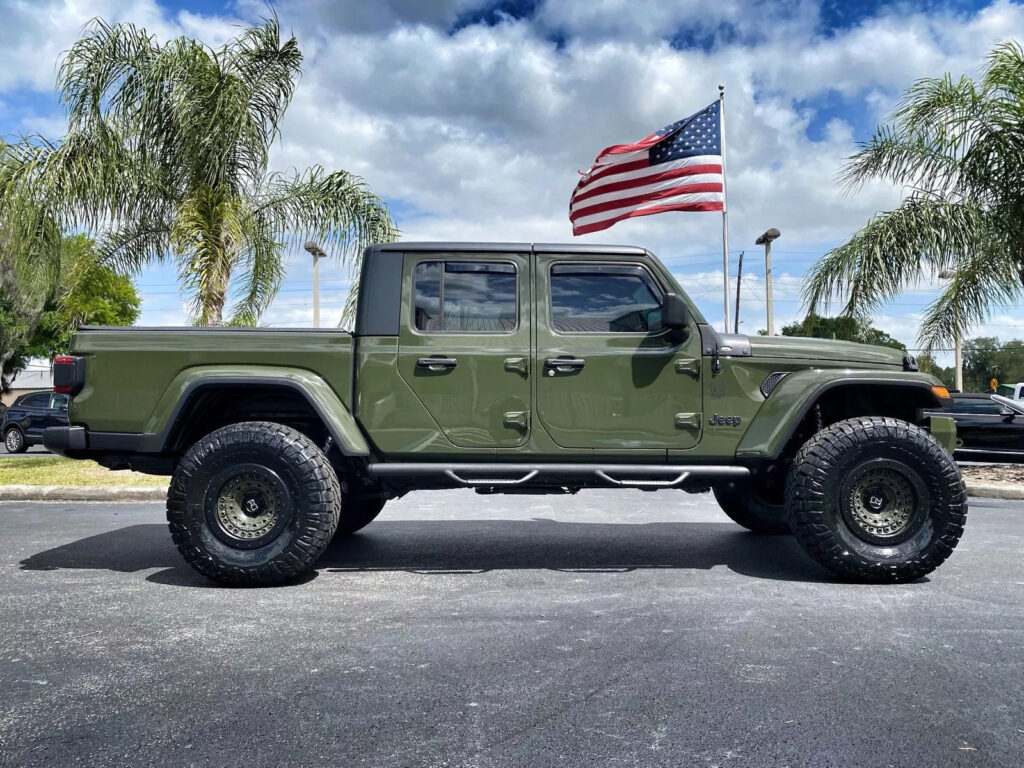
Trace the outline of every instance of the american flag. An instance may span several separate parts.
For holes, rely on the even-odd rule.
[[[634,144],[610,146],[600,152],[591,168],[579,181],[570,200],[570,216],[574,236],[602,230],[623,219],[670,211],[722,211],[724,204],[720,117],[720,103],[716,101],[699,112],[664,128]]]

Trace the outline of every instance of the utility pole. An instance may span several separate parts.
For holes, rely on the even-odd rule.
[[[755,240],[755,244],[765,246],[765,269],[766,291],[767,323],[767,334],[770,336],[774,335],[773,298],[772,281],[771,252],[771,243],[781,235],[780,231],[775,228],[770,228]]]
[[[738,334],[740,321],[740,307],[741,285],[744,252],[741,251],[738,262],[736,298],[735,312],[734,329],[734,333]]]
[[[312,241],[307,241],[304,247],[313,257],[313,328],[320,328],[319,286],[319,260],[327,256],[321,247]]]

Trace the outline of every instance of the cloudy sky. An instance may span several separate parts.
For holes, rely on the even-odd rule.
[[[881,184],[845,196],[834,181],[844,159],[883,121],[905,88],[917,78],[951,73],[975,75],[995,41],[1024,37],[1024,6],[1006,0],[763,2],[755,0],[279,0],[274,5],[285,30],[296,35],[306,59],[302,80],[271,162],[278,169],[318,164],[358,172],[389,202],[405,239],[572,241],[566,207],[579,170],[588,168],[601,147],[636,140],[716,99],[718,83],[726,85],[729,209],[732,270],[744,249],[742,329],[752,333],[765,326],[764,265],[755,237],[771,225],[783,231],[774,251],[777,326],[800,315],[799,288],[808,265],[879,211],[894,206],[901,191]],[[8,136],[37,131],[58,138],[64,118],[52,91],[56,62],[91,17],[135,22],[163,38],[184,33],[216,45],[268,10],[264,2],[196,0],[0,0],[0,132]],[[718,213],[670,213],[627,221],[577,240],[645,245],[663,258],[711,322],[721,323],[721,219]],[[286,282],[266,319],[273,324],[300,325],[311,322],[311,271],[306,252],[292,253]],[[185,317],[170,268],[152,268],[138,277],[145,324],[181,323]],[[917,286],[875,320],[878,325],[914,347],[918,315],[934,295],[934,285]],[[343,268],[326,267],[321,294],[326,318],[336,323],[347,287]],[[999,311],[978,334],[1024,337],[1024,305]]]

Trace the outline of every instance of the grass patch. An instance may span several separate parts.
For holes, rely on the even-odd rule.
[[[40,457],[0,458],[0,485],[14,485],[18,484],[33,485],[78,486],[159,486],[168,484],[168,477],[148,475],[127,470],[109,470],[90,460],[75,460],[53,456]]]

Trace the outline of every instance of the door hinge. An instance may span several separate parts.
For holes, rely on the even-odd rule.
[[[674,417],[674,422],[676,427],[696,430],[700,431],[702,414],[700,411],[696,413],[677,413]]]
[[[513,411],[504,413],[503,418],[503,425],[507,428],[511,428],[525,431],[528,427],[528,414],[524,411]]]
[[[701,368],[701,363],[700,359],[678,359],[675,363],[675,369],[677,373],[684,373],[696,378],[700,378]]]
[[[516,358],[506,358],[504,361],[504,370],[518,373],[524,376],[528,375],[528,358],[518,357]]]

